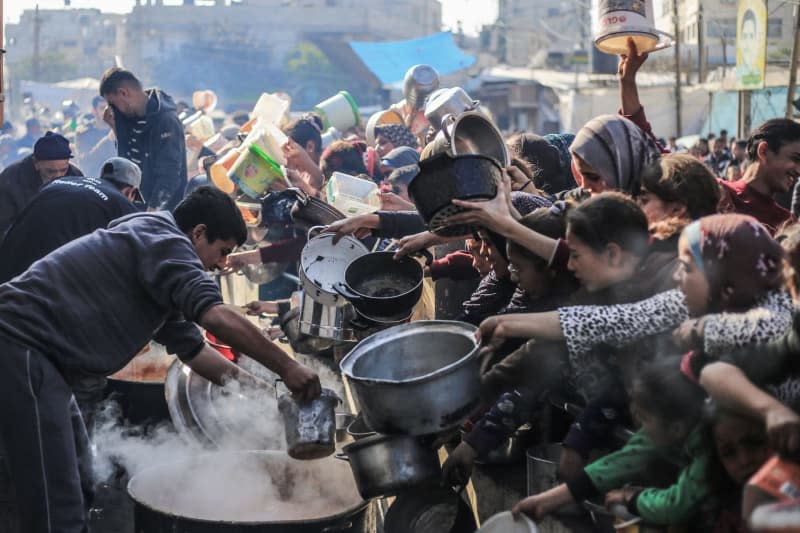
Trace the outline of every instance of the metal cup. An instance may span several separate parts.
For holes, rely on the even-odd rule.
[[[420,64],[411,67],[406,73],[404,78],[403,91],[404,97],[408,105],[415,111],[422,108],[428,95],[439,88],[440,81],[438,72],[432,66]]]

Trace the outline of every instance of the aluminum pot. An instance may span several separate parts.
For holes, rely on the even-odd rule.
[[[154,466],[138,472],[128,483],[128,492],[134,503],[134,532],[139,533],[332,533],[336,532],[365,533],[367,525],[368,503],[359,497],[351,472],[347,465],[331,457],[313,461],[296,461],[279,451],[246,451],[242,452],[219,452],[202,455],[178,462]]]
[[[418,64],[409,68],[404,77],[403,86],[403,94],[407,104],[415,111],[422,108],[427,97],[434,91],[439,88],[440,81],[438,72],[431,66],[422,64]]]
[[[486,200],[494,198],[497,193],[497,186],[502,178],[502,170],[495,159],[479,155],[465,155],[453,157],[446,153],[441,153],[419,162],[420,171],[408,185],[408,192],[418,211],[432,232],[445,236],[459,236],[472,234],[477,228],[470,225],[448,225],[447,218],[464,210],[452,204],[452,199],[475,200]]]
[[[364,499],[393,495],[403,490],[429,482],[437,482],[441,479],[442,473],[437,451],[432,448],[429,442],[421,442],[419,438],[408,436],[375,435],[357,441],[344,447],[343,451],[349,463],[360,494]]]
[[[310,229],[308,233],[308,241],[301,252],[299,274],[304,294],[309,296],[318,303],[329,306],[347,305],[347,301],[332,288],[335,284],[344,280],[344,274],[348,264],[354,259],[368,253],[368,249],[358,240],[351,236],[343,236],[337,244],[333,244],[334,234],[330,233],[317,234],[325,228],[317,226]]]
[[[304,291],[300,309],[299,326],[299,332],[308,336],[338,341],[350,342],[356,340],[352,329],[349,323],[354,314],[352,306],[348,304],[336,306],[320,304]]]
[[[453,156],[470,154],[481,155],[495,159],[503,167],[510,165],[510,155],[502,135],[495,125],[482,113],[475,111],[467,111],[457,115],[446,115],[442,120],[440,129],[432,142],[431,154],[448,153]]]
[[[431,94],[426,103],[424,113],[427,120],[438,130],[447,116],[451,115],[456,117],[465,112],[475,110],[480,104],[479,100],[474,100],[460,87],[452,87],[454,88],[441,89]]]
[[[447,431],[460,425],[479,404],[480,388],[478,346],[475,337],[476,327],[466,323],[451,321],[417,321],[375,333],[360,343],[340,362],[340,368],[348,380],[361,408],[361,412],[368,426],[380,433],[402,435],[423,435]]]
[[[335,439],[336,421],[334,408],[342,401],[331,389],[323,389],[320,397],[311,401],[300,403],[294,400],[291,394],[287,393],[282,395],[278,398],[278,407],[283,419],[289,456],[295,459],[306,460],[317,459],[331,455],[335,450]]]
[[[367,317],[389,317],[409,314],[421,297],[424,277],[423,269],[419,262],[410,257],[406,256],[399,260],[394,260],[394,252],[383,251],[365,254],[353,260],[347,267],[344,281],[334,285],[334,289],[351,303],[360,314]]]

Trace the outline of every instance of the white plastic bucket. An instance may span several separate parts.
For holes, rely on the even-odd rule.
[[[359,108],[351,95],[346,91],[340,91],[337,94],[316,105],[314,110],[323,120],[324,130],[333,127],[340,131],[344,131],[359,124],[360,120]]]
[[[289,101],[275,94],[269,93],[262,93],[253,110],[251,117],[260,117],[265,124],[271,124],[278,125],[288,110],[290,103]]]
[[[599,19],[598,24],[599,30],[595,37],[595,46],[602,52],[615,55],[626,54],[628,50],[627,43],[628,37],[633,39],[639,53],[644,53],[664,49],[674,44],[673,36],[655,28],[653,0],[599,0]]]

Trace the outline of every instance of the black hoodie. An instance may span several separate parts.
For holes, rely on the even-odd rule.
[[[118,155],[134,161],[142,170],[142,180],[140,189],[148,208],[163,209],[173,209],[182,198],[187,184],[187,168],[184,130],[176,112],[176,105],[170,96],[158,89],[147,89],[146,92],[148,99],[145,117],[127,117],[114,108],[116,131],[118,142]]]

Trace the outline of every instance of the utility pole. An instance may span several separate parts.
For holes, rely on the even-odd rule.
[[[798,57],[800,54],[800,5],[794,5],[794,17],[795,21],[794,28],[794,40],[790,64],[789,75],[789,81],[787,93],[787,100],[785,114],[785,118],[792,119],[794,114],[793,109],[794,95],[796,90],[797,78],[796,72],[798,64]]]
[[[673,22],[673,29],[675,37],[674,54],[675,84],[675,103],[676,115],[675,119],[676,127],[676,137],[680,137],[682,133],[681,111],[682,107],[681,100],[681,71],[680,40],[680,29],[678,7],[678,0],[669,0],[672,2]]]
[[[32,77],[34,81],[39,81],[40,61],[40,28],[39,7],[36,3],[34,16],[33,37]]]
[[[704,22],[703,5],[701,1],[698,8],[697,21],[698,58],[698,83],[704,83],[706,79],[707,61],[707,55],[705,47],[705,33]]]

